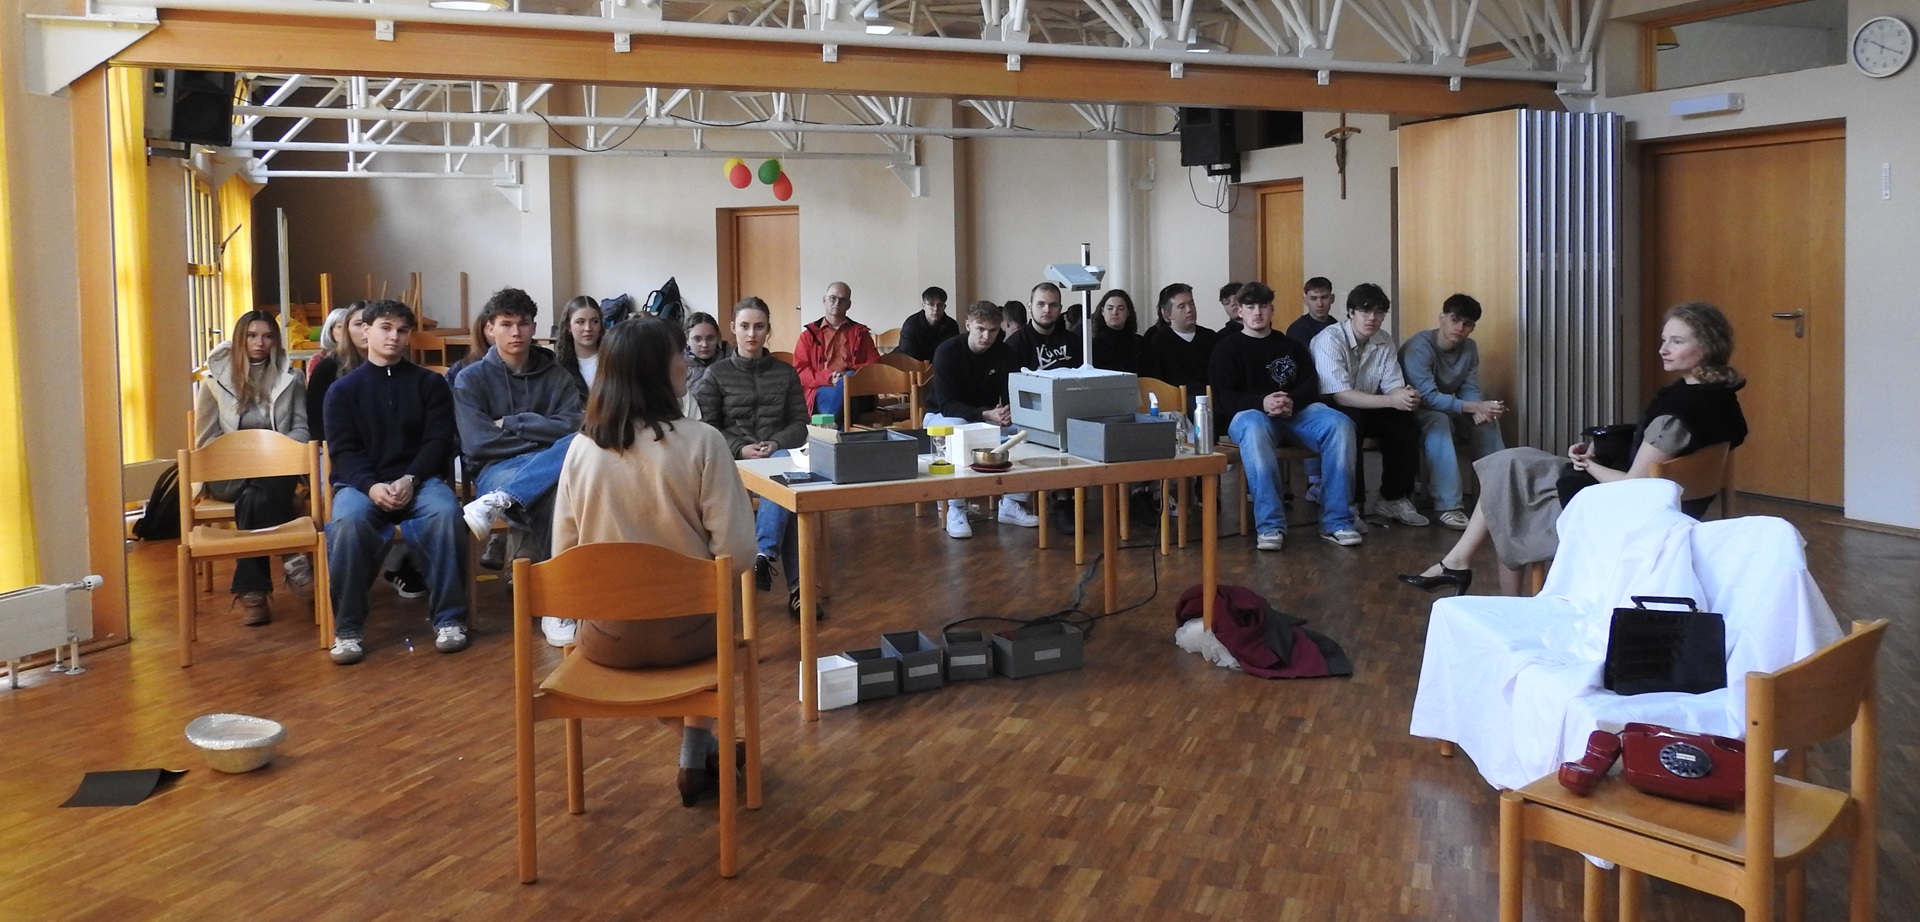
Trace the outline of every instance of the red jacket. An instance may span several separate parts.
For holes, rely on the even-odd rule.
[[[832,371],[826,367],[825,344],[826,320],[822,318],[804,326],[794,349],[794,364],[803,385],[804,396],[810,412],[815,404],[815,394],[818,389],[832,383]],[[851,368],[855,369],[878,362],[880,357],[868,327],[856,321],[849,320],[837,331],[851,339]]]

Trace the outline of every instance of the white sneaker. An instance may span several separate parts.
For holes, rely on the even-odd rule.
[[[481,496],[464,506],[463,512],[466,523],[474,537],[478,540],[486,539],[495,525],[514,501],[510,496],[502,491],[494,491]]]
[[[435,647],[438,652],[445,653],[454,653],[462,651],[468,647],[469,641],[466,629],[463,625],[454,624],[436,629]]]
[[[364,650],[361,638],[351,638],[335,637],[330,653],[331,661],[339,665],[350,665],[360,662],[364,657]]]
[[[283,562],[283,575],[285,585],[290,589],[305,594],[311,592],[313,582],[312,569],[307,555],[303,554],[289,555]]]
[[[1261,551],[1280,551],[1283,547],[1285,536],[1285,532],[1272,532],[1258,535],[1256,542],[1256,548]]]
[[[1357,546],[1363,543],[1363,539],[1360,533],[1352,529],[1340,529],[1333,532],[1323,533],[1323,538],[1343,547]]]
[[[1003,498],[999,504],[997,518],[1000,523],[1015,525],[1020,527],[1037,528],[1040,523],[1039,517],[1035,514],[1028,511],[1016,501],[1010,498]]]
[[[541,628],[548,643],[555,647],[563,647],[573,644],[576,638],[578,621],[574,619],[550,617],[541,617]]]
[[[946,531],[949,536],[956,539],[966,539],[973,536],[968,518],[967,506],[964,500],[958,500],[949,503],[946,518]]]
[[[1411,527],[1421,527],[1429,524],[1429,519],[1417,511],[1410,499],[1404,497],[1396,500],[1379,499],[1375,504],[1375,513]]]
[[[1455,509],[1438,512],[1437,519],[1443,527],[1455,530],[1465,530],[1469,525],[1469,516],[1462,510]]]
[[[1317,505],[1321,503],[1321,483],[1315,482],[1310,484],[1305,492],[1304,497],[1306,501]]]

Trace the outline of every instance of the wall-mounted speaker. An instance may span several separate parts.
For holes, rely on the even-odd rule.
[[[1234,110],[1184,107],[1179,110],[1179,130],[1181,142],[1181,166],[1218,166],[1238,163],[1239,153],[1235,132],[1236,114]]]
[[[232,145],[235,74],[228,72],[173,70],[151,70],[147,81],[146,102],[146,136],[150,139],[222,147]]]

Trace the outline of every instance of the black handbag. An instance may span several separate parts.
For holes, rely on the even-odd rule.
[[[1666,692],[1701,693],[1726,687],[1725,623],[1722,614],[1700,611],[1693,599],[1681,597],[1632,596],[1635,607],[1614,609],[1603,673],[1603,687],[1621,695]],[[1650,610],[1644,606],[1649,603],[1687,606],[1687,611]]]

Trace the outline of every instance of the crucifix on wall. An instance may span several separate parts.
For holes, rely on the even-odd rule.
[[[1346,173],[1347,155],[1347,141],[1354,135],[1362,133],[1361,129],[1348,126],[1346,114],[1342,112],[1340,116],[1340,124],[1338,128],[1329,131],[1324,134],[1335,146],[1335,162],[1340,178],[1340,198],[1344,201],[1347,197],[1347,177]]]

